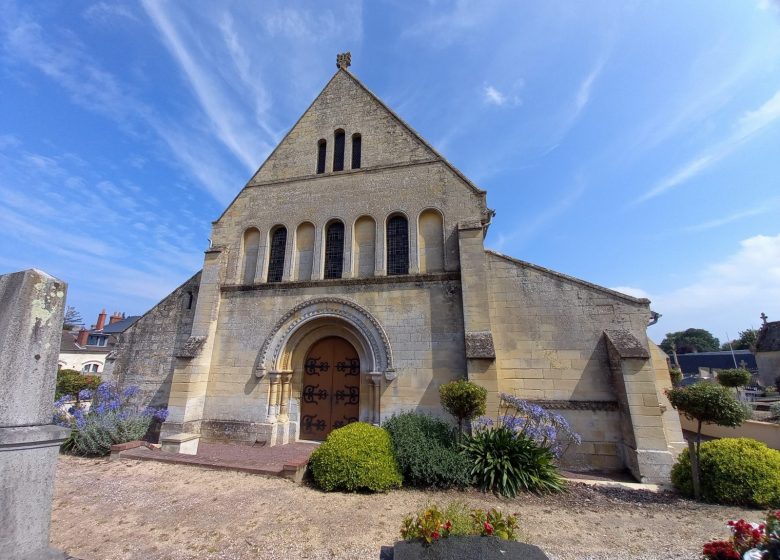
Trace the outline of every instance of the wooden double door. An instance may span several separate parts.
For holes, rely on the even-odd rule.
[[[301,399],[301,412],[300,439],[322,441],[332,430],[359,420],[360,361],[357,353],[351,344],[339,337],[327,337],[314,344],[307,354],[304,366]]]

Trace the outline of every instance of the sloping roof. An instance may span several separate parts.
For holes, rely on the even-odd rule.
[[[279,180],[261,181],[257,179],[263,169],[272,159],[307,114],[337,77],[343,75],[350,79],[417,141],[431,153],[431,158],[423,161],[416,162],[417,164],[430,163],[441,163],[454,173],[465,185],[479,195],[485,195],[486,191],[481,189],[445,158],[415,130],[391,109],[353,74],[347,69],[339,68],[307,108],[302,113],[285,135],[278,143],[222,213],[213,223],[218,222],[227,212],[245,189],[259,185],[277,183]],[[319,177],[319,175],[305,175],[307,176],[285,178],[283,182]],[[362,171],[370,170],[370,168],[363,168]]]
[[[431,151],[434,155],[471,188],[477,193],[482,194],[486,192],[478,187],[452,164],[445,158],[431,145],[415,130],[399,116],[366,86],[355,76],[347,70],[339,68],[339,71],[342,71],[355,81],[356,84],[360,87],[393,117],[400,124],[411,134]]]
[[[124,332],[128,328],[134,324],[142,316],[129,316],[115,323],[106,325],[100,332],[107,334],[116,334]]]
[[[574,277],[531,263],[512,257],[490,249],[485,249],[486,253],[524,267],[530,268],[539,272],[546,274],[596,290],[633,303],[644,304],[649,304],[650,300],[643,298],[638,298]]]
[[[60,353],[73,353],[96,354],[105,354],[109,352],[114,343],[110,337],[107,346],[91,346],[81,347],[76,344],[77,334],[67,330],[63,330],[61,336]]]
[[[677,358],[679,362],[682,372],[689,375],[698,374],[700,368],[725,369],[731,369],[735,368],[735,358],[738,368],[743,359],[746,364],[746,369],[752,372],[757,371],[757,366],[754,354],[748,350],[734,350],[733,356],[731,351],[708,352],[681,354],[677,354]]]
[[[775,321],[764,324],[759,331],[756,346],[756,352],[769,352],[780,351],[780,321]]]

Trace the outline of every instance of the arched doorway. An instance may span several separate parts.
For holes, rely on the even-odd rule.
[[[332,430],[359,420],[360,364],[358,353],[352,345],[343,338],[331,336],[317,341],[308,351],[304,364],[301,396],[300,439],[322,441]]]

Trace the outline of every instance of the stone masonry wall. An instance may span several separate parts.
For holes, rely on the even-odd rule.
[[[325,139],[327,143],[326,170],[331,171],[333,162],[334,131],[340,128],[345,131],[345,169],[351,169],[351,139],[353,134],[358,133],[362,135],[361,169],[436,159],[436,155],[412,134],[346,72],[341,71],[336,74],[253,178],[252,184],[315,174],[316,169],[318,140]]]
[[[499,390],[527,399],[566,401],[596,401],[605,403],[581,410],[564,409],[558,410],[583,437],[583,444],[569,453],[566,459],[573,467],[587,465],[591,468],[619,469],[623,466],[618,445],[621,440],[620,415],[614,405],[618,399],[612,386],[609,359],[603,333],[606,328],[628,329],[640,340],[646,340],[645,330],[649,316],[649,302],[620,294],[488,251],[490,275],[490,308],[499,379]]]
[[[382,325],[388,336],[398,377],[391,382],[383,381],[381,392],[382,419],[402,410],[419,410],[442,416],[443,412],[439,404],[438,388],[441,384],[466,375],[460,284],[457,280],[416,281],[405,278],[374,285],[359,284],[349,285],[338,280],[329,282],[332,286],[306,287],[264,286],[253,289],[223,291],[204,414],[204,436],[213,439],[233,438],[250,439],[250,424],[265,421],[269,386],[269,379],[257,380],[252,372],[260,350],[276,321],[297,304],[322,296],[336,296],[356,303],[370,312]],[[302,372],[295,371],[292,382],[291,417],[297,417]],[[370,389],[364,375],[361,386],[361,412],[368,412],[364,407]]]
[[[140,398],[143,403],[152,406],[167,407],[173,370],[175,363],[175,350],[181,347],[190,335],[196,304],[201,273],[198,272],[150,310],[120,336],[120,341],[115,350],[114,359],[107,360],[106,368],[103,374],[104,379],[117,381],[124,386],[136,385],[141,389]],[[189,309],[190,297],[192,292],[192,302]]]

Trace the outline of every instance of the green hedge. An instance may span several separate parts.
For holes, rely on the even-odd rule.
[[[471,482],[469,460],[459,450],[456,441],[456,434],[454,428],[442,420],[421,413],[407,412],[392,417],[383,426],[388,432],[392,440],[397,460],[406,485],[424,487],[438,487],[443,488],[468,486]]]
[[[397,465],[390,436],[384,429],[360,422],[355,422],[331,432],[328,437],[311,456],[309,464],[316,485],[326,491],[342,490],[347,491],[367,491],[380,492],[401,486],[402,477]]]
[[[88,375],[82,375],[79,371],[70,369],[60,369],[57,373],[56,381],[55,400],[65,395],[71,395],[75,400],[79,392],[84,389],[95,390],[101,381],[100,376]]]
[[[702,443],[700,465],[702,499],[707,502],[764,507],[780,507],[780,451],[771,449],[761,442],[747,438],[726,438]],[[679,492],[687,496],[693,496],[689,453],[686,449],[679,457],[672,470],[672,483]]]

